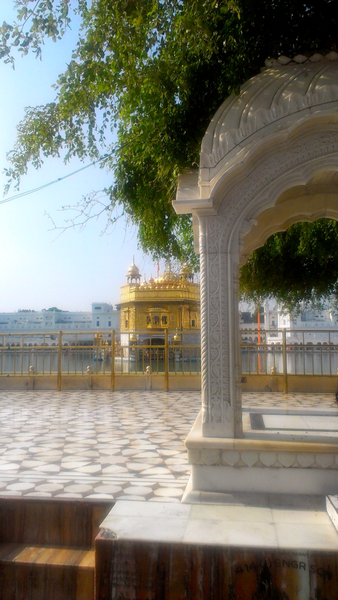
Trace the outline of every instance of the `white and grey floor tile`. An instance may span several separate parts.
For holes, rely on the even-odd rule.
[[[98,498],[115,499],[122,497],[155,500],[162,495],[178,502],[182,496],[189,476],[189,469],[183,442],[190,429],[199,409],[199,393],[188,393],[184,395],[149,392],[86,392],[0,392],[0,495],[18,497]],[[178,457],[176,461],[167,463],[167,459],[174,456]]]
[[[62,498],[142,499],[157,502],[180,502],[190,474],[184,443],[200,408],[200,392],[173,393],[149,392],[66,391],[60,392],[0,391],[0,496]],[[302,394],[244,393],[243,398],[243,409],[267,407],[300,408],[328,408],[335,406],[333,394]]]

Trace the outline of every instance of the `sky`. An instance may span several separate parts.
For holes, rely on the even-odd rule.
[[[122,218],[104,234],[106,217],[90,221],[82,232],[70,228],[61,233],[55,230],[49,215],[59,227],[63,227],[70,215],[62,211],[62,207],[75,205],[83,195],[112,183],[112,174],[94,166],[38,192],[0,205],[0,312],[15,311],[22,309],[40,310],[54,306],[64,310],[91,311],[91,303],[100,301],[115,304],[120,300],[120,286],[126,282],[125,276],[134,256],[142,275],[156,275],[156,265],[137,248],[137,228],[127,227]],[[69,61],[77,36],[74,27],[62,41],[55,44],[50,41],[44,46],[42,61],[35,59],[34,55],[16,58],[15,70],[0,61],[0,199],[8,199],[18,193],[13,189],[2,198],[2,191],[7,179],[3,172],[7,164],[6,153],[11,150],[15,142],[17,125],[24,116],[24,107],[35,106],[54,100],[55,93],[51,86]],[[73,160],[65,166],[62,159],[48,159],[39,171],[31,167],[20,185],[20,192],[34,189],[70,173],[84,165],[79,160]],[[13,21],[13,0],[0,0],[0,23]]]

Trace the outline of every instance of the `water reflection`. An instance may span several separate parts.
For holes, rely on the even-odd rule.
[[[304,375],[308,374],[319,375],[336,375],[338,368],[338,349],[336,346],[332,347],[323,346],[319,347],[299,346],[290,347],[286,349],[284,359],[282,347],[276,347],[272,349],[262,348],[255,346],[241,349],[241,369],[243,374],[271,374],[272,371],[276,373],[283,373],[284,367],[284,360],[286,360],[286,372],[289,374],[295,374]]]
[[[16,347],[0,349],[1,374],[24,375],[30,373],[49,375],[54,375],[58,372],[59,360],[59,347],[47,347],[42,349]],[[88,373],[88,366],[93,374],[111,374],[112,362],[110,348],[105,349],[71,348],[62,348],[61,359],[61,373],[66,374],[82,375]],[[125,348],[120,356],[115,357],[114,364],[116,374],[123,373],[146,373],[148,366],[152,374],[165,372],[164,350],[152,348],[151,352],[144,348],[136,350]],[[200,373],[200,353],[199,348],[182,348],[172,349],[168,352],[169,373]]]

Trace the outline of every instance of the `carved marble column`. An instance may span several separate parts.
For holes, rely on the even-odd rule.
[[[230,253],[223,250],[224,244],[220,245],[226,222],[224,217],[218,215],[199,217],[200,229],[201,289],[201,341],[202,363],[202,412],[203,436],[210,437],[234,437],[238,430],[235,426],[234,407],[236,400],[236,338],[238,326],[237,312],[233,285],[232,260]]]

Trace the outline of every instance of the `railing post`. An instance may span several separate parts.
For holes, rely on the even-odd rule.
[[[282,344],[283,364],[283,391],[286,395],[288,392],[288,387],[287,366],[287,360],[286,339],[286,328],[283,328],[282,333]]]
[[[58,364],[57,383],[57,391],[61,391],[61,386],[62,380],[61,382],[62,374],[62,331],[59,331],[59,337],[58,356]]]
[[[168,342],[168,331],[169,330],[165,329],[165,355],[164,359],[165,365],[165,382],[164,391],[168,392],[169,386],[169,361]]]
[[[114,391],[115,387],[115,330],[112,330],[111,339],[111,391]]]
[[[91,366],[87,366],[87,371],[86,369],[87,374],[88,388],[91,389],[92,389],[92,368]]]
[[[1,337],[1,361],[0,370],[0,374],[3,375],[3,362],[4,358],[5,344],[5,337],[3,334]],[[22,362],[23,364],[23,361]]]

